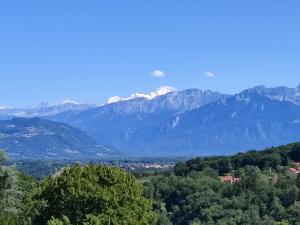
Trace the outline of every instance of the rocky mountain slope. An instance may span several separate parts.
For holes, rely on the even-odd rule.
[[[267,88],[263,86],[259,86],[244,91],[236,95],[230,96],[210,91],[203,91],[196,89],[190,89],[179,92],[172,92],[155,98],[151,100],[140,98],[114,103],[77,113],[65,113],[54,115],[50,119],[66,122],[83,130],[100,143],[111,145],[130,154],[143,155],[201,155],[224,154],[256,148],[261,148],[278,145],[300,140],[300,123],[299,88],[288,88],[284,87],[272,88]]]
[[[45,118],[54,121],[66,123],[81,130],[91,137],[99,144],[115,148],[128,155],[149,156],[157,156],[161,155],[170,156],[229,154],[239,151],[269,147],[273,145],[279,145],[300,140],[300,85],[296,88],[281,87],[269,88],[262,86],[258,86],[234,95],[227,95],[208,90],[204,91],[197,89],[189,89],[181,91],[167,90],[147,95],[135,94],[128,98],[119,98],[110,99],[110,103],[100,106],[87,106],[87,108],[64,110],[49,114],[40,114]]]
[[[28,118],[37,117],[43,117],[57,114],[59,113],[72,111],[73,112],[78,112],[86,110],[97,107],[97,105],[91,104],[80,104],[70,100],[67,100],[62,103],[48,104],[50,103],[40,103],[38,106],[34,107],[22,108],[4,107],[0,107],[0,119],[4,120],[5,119],[10,119],[14,117],[24,117]]]

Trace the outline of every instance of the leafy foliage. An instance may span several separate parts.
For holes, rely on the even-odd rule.
[[[176,165],[173,171],[149,172],[144,171],[136,176],[143,179],[138,182],[132,175],[118,168],[102,166],[91,164],[84,166],[76,165],[69,167],[65,167],[63,171],[45,179],[38,183],[32,178],[17,171],[15,167],[5,165],[5,155],[0,151],[0,224],[11,225],[119,225],[211,225],[215,224],[220,225],[299,225],[300,219],[300,175],[296,176],[288,171],[289,166],[297,165],[300,143],[259,151],[251,151],[230,156],[196,158]],[[225,175],[241,178],[235,183],[225,183],[220,178]]]
[[[57,218],[62,218],[67,215],[72,225],[87,224],[141,224],[145,225],[150,224],[155,224],[156,217],[152,210],[151,202],[142,196],[143,191],[142,187],[138,184],[133,176],[117,168],[113,168],[93,165],[82,167],[77,165],[69,168],[65,169],[61,175],[54,177],[50,177],[44,180],[32,198],[34,203],[32,207],[37,213],[33,217],[33,224],[43,225],[47,223],[52,217]]]
[[[289,160],[296,161],[300,162],[300,143],[292,144],[275,148],[275,147],[270,148],[263,151],[257,151],[253,150],[245,153],[239,153],[233,156],[228,157],[224,156],[220,156],[199,158],[195,158],[184,163],[178,163],[175,168],[174,172],[178,175],[182,176],[187,174],[193,171],[201,171],[205,168],[211,168],[218,172],[218,174],[223,175],[233,170],[237,170],[246,166],[254,166],[260,168],[261,170],[268,169],[276,169],[280,166],[287,166],[289,161]]]
[[[12,166],[5,166],[5,157],[4,153],[0,150],[0,220],[2,224],[11,225],[23,225],[30,224],[30,219],[25,216],[26,207],[25,207],[27,200],[27,195],[32,189],[35,185],[35,181],[29,177],[24,174],[20,173]]]
[[[183,163],[178,163],[174,170],[174,174],[157,176],[152,178],[150,182],[145,183],[145,195],[153,198],[156,211],[161,215],[158,224],[169,224],[167,218],[175,225],[199,225],[226,224],[230,225],[247,224],[275,224],[286,224],[299,225],[300,219],[300,197],[299,193],[300,175],[295,180],[287,171],[289,162],[296,159],[295,152],[298,152],[298,144],[292,144],[259,152],[255,151],[250,151],[246,153],[242,153],[229,157],[216,157],[196,158]],[[221,181],[220,176],[228,174],[239,177],[240,181],[234,184],[225,183]]]
[[[300,143],[295,144],[292,148],[292,149],[289,153],[289,155],[292,160],[300,162]]]

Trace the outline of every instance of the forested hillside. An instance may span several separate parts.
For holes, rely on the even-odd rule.
[[[221,224],[219,225],[251,224],[255,225],[260,224],[272,225],[273,224],[300,224],[300,177],[298,168],[300,165],[294,163],[300,161],[300,143],[269,149],[261,152],[255,151],[235,155],[231,157],[219,157],[197,158],[176,165],[173,173],[152,177],[151,181],[145,184],[145,189],[146,196],[153,199],[155,211],[160,215],[158,224],[163,225],[171,224],[178,225],[206,225]]]
[[[63,123],[59,123],[38,118],[14,118],[10,120],[0,120],[0,148],[5,150],[8,156],[16,160],[26,159],[24,160],[32,159],[36,160],[41,159],[45,160],[53,159],[58,160],[71,159],[75,160],[87,158],[101,158],[106,156],[110,156],[113,154],[113,150],[99,144],[82,131]]]
[[[0,180],[0,218],[1,224],[10,225],[96,225],[117,224],[126,225],[130,224],[137,225],[211,225],[215,224],[224,225],[262,225],[300,225],[300,142],[289,145],[271,148],[263,151],[251,151],[230,156],[195,158],[185,162],[177,163],[174,170],[156,170],[152,168],[150,172],[135,173],[137,179],[130,173],[118,168],[93,164],[68,166],[53,175],[38,181],[18,171],[12,166],[5,166],[5,156],[1,154]]]
[[[92,165],[81,166],[77,165],[66,167],[59,172],[39,182],[19,172],[13,166],[4,166],[4,158],[1,154],[0,181],[0,224],[7,225],[86,225],[115,224],[152,225],[156,224],[157,216],[152,210],[152,205],[151,200],[143,197],[143,187],[137,182],[133,175],[129,174],[118,168]]]

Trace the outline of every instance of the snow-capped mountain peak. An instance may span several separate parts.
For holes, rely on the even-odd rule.
[[[76,101],[70,99],[66,99],[64,100],[63,100],[62,104],[70,104],[79,105],[82,103],[79,103]]]
[[[8,118],[19,117],[42,117],[49,116],[68,111],[77,112],[97,107],[95,104],[79,103],[72,100],[67,99],[59,103],[52,103],[42,102],[37,105],[38,106],[32,107],[22,108],[18,108],[0,107],[0,118],[2,117],[6,119]]]
[[[76,101],[69,99],[65,99],[60,102],[52,103],[45,102],[42,102],[37,105],[37,108],[42,108],[57,107],[67,105],[86,105],[83,103],[79,103]]]
[[[125,101],[138,98],[145,98],[149,100],[151,100],[158,96],[161,96],[166,94],[172,92],[176,91],[176,89],[172,87],[168,86],[162,86],[155,91],[148,94],[139,93],[135,93],[131,95],[128,97],[124,98],[117,96],[110,97],[107,101],[107,104],[109,104],[121,101]]]

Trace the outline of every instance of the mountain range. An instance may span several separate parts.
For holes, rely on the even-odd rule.
[[[70,100],[66,100],[61,103],[50,104],[48,103],[43,102],[38,105],[39,106],[33,107],[24,108],[4,107],[0,107],[0,119],[4,120],[6,119],[10,119],[14,117],[23,117],[28,118],[39,117],[43,117],[58,114],[58,113],[70,111],[75,112],[83,111],[88,109],[97,107],[97,104],[78,103],[74,101]]]
[[[48,105],[30,111],[24,110],[26,117],[38,116],[51,121],[64,123],[81,130],[98,144],[118,149],[123,155],[146,156],[182,156],[228,154],[251,149],[257,149],[294,142],[300,140],[300,85],[296,88],[281,87],[269,88],[262,86],[254,87],[233,95],[224,94],[208,90],[190,89],[179,91],[169,89],[147,95],[135,94],[127,98],[114,97],[109,99],[107,104],[101,105],[76,104],[70,103],[64,106],[47,107]],[[17,109],[10,109],[15,114],[9,113],[4,109],[0,110],[0,115],[4,118],[9,118],[20,113]]]

